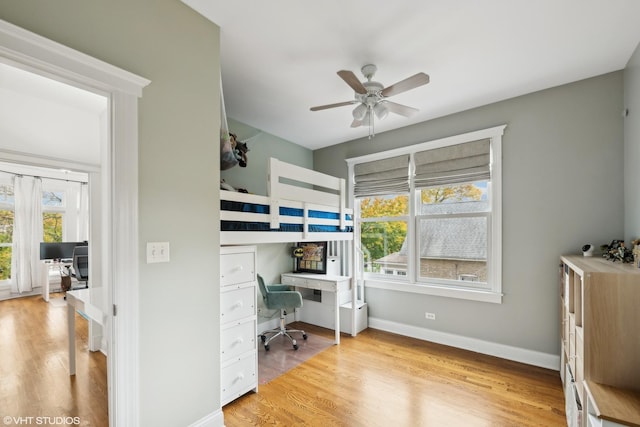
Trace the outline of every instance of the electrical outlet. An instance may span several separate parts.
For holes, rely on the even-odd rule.
[[[436,316],[435,313],[425,312],[425,318],[429,320],[436,320]]]

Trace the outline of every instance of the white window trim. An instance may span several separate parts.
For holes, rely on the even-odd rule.
[[[425,219],[443,218],[482,217],[487,218],[487,237],[489,240],[488,244],[490,251],[492,247],[491,236],[492,223],[491,225],[491,212],[470,212],[451,214],[423,215],[416,215],[414,230],[420,229],[420,220]],[[442,286],[448,288],[457,286],[463,288],[471,285],[465,285],[462,280],[429,278],[420,276],[420,271],[416,271],[415,279],[415,283],[434,286]],[[487,278],[487,282],[479,282],[470,290],[480,290],[494,292],[491,277],[488,273]],[[414,265],[419,265],[420,261],[419,254],[421,253],[420,248],[420,241],[416,238],[416,249],[414,253]],[[452,286],[447,284],[452,282]],[[417,234],[414,231],[414,236]]]
[[[349,201],[351,207],[355,207],[354,184],[354,166],[360,163],[374,161],[406,154],[411,155],[416,152],[435,149],[451,145],[489,138],[491,142],[491,174],[490,195],[491,211],[489,229],[490,249],[490,258],[487,266],[488,272],[488,281],[492,289],[473,289],[448,287],[437,284],[416,281],[415,262],[409,262],[407,280],[399,281],[378,275],[374,277],[365,277],[363,282],[366,287],[446,297],[493,303],[502,303],[502,164],[502,136],[507,125],[493,127],[425,142],[413,145],[347,159],[348,171]],[[414,237],[413,225],[410,220],[408,236],[409,240],[409,259],[414,261],[417,244]],[[356,226],[354,239],[357,245],[360,240],[360,229]],[[415,194],[412,183],[410,190],[410,195]]]

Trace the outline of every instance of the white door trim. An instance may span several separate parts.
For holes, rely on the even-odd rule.
[[[108,96],[111,102],[110,134],[108,140],[107,159],[103,159],[102,166],[107,181],[108,195],[104,213],[106,217],[106,245],[109,249],[103,253],[102,263],[108,288],[105,321],[108,344],[109,424],[113,426],[122,425],[139,425],[139,341],[138,296],[139,292],[138,255],[138,135],[137,101],[150,81],[30,32],[0,19],[0,59],[38,72],[45,76]],[[112,308],[117,305],[117,316],[113,315]]]

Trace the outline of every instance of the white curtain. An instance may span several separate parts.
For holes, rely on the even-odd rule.
[[[32,291],[34,287],[42,285],[43,272],[44,268],[39,258],[39,248],[43,238],[42,193],[42,183],[40,177],[20,176],[14,176],[14,199],[15,197],[11,280],[12,292],[21,293]]]
[[[88,183],[80,183],[79,200],[78,223],[78,241],[85,241],[89,239],[89,200]]]

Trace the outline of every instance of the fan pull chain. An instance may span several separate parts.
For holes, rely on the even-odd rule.
[[[370,105],[369,108],[369,134],[368,139],[370,140],[375,136],[374,119],[374,114],[373,109]]]

